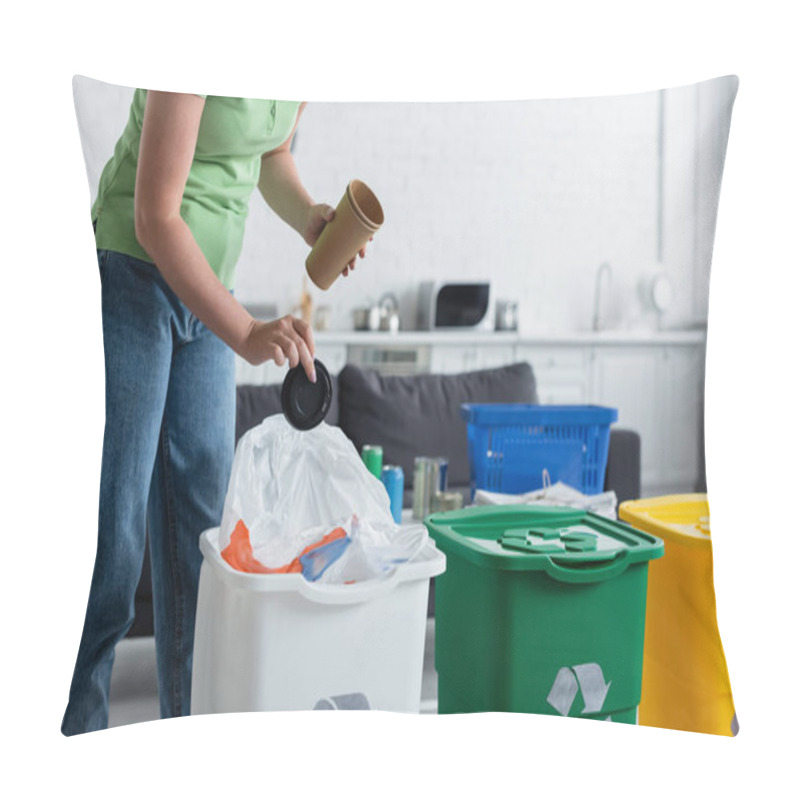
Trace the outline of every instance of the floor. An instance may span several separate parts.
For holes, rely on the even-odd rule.
[[[109,728],[140,722],[155,720],[159,718],[154,641],[152,637],[138,637],[123,640],[117,647],[111,682],[109,709]],[[428,618],[426,626],[426,635],[421,696],[421,713],[437,713],[437,678],[434,666],[434,621]]]

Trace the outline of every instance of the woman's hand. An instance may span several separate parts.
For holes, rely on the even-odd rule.
[[[326,204],[316,204],[309,207],[306,222],[303,231],[303,237],[307,244],[313,247],[325,226],[335,218],[335,210],[330,206]],[[350,271],[355,269],[356,256],[345,267],[341,274],[346,277]],[[366,245],[358,252],[358,257],[364,258],[366,254]],[[370,241],[374,238],[370,235]]]
[[[314,345],[311,327],[308,323],[291,315],[269,322],[254,320],[250,327],[241,355],[251,364],[256,365],[272,359],[278,366],[282,366],[288,360],[290,367],[294,367],[301,363],[311,382],[317,382],[314,366]]]
[[[343,270],[342,275],[346,278],[350,270],[355,270],[356,258],[354,257]],[[364,258],[366,254],[366,245],[363,246],[357,255],[361,258]],[[372,241],[373,237],[371,235],[369,241]]]
[[[304,240],[309,246],[313,247],[327,223],[333,219],[335,215],[335,210],[330,206],[324,203],[320,203],[309,206],[306,213],[306,218],[304,226],[301,232]]]

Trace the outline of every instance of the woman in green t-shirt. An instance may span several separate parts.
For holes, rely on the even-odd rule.
[[[233,456],[235,411],[234,351],[253,365],[272,359],[278,364],[301,365],[314,381],[314,344],[310,325],[291,316],[268,322],[255,320],[236,300],[231,291],[251,194],[256,186],[275,213],[312,245],[335,212],[331,206],[313,201],[299,178],[290,146],[304,104],[135,90],[128,122],[103,173],[92,213],[101,279],[106,385],[106,419],[103,448],[97,552],[84,627],[61,732],[68,735],[107,727],[109,686],[115,646],[133,623],[134,598],[149,532],[160,708],[162,717],[189,714],[194,620],[201,557],[197,543],[201,531],[219,525]]]

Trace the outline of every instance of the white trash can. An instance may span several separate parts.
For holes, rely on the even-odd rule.
[[[200,575],[193,659],[191,714],[231,712],[364,708],[419,713],[429,586],[429,579],[445,571],[445,557],[430,540],[414,560],[398,565],[391,577],[346,585],[329,585],[309,582],[299,574],[260,575],[240,572],[230,567],[221,556],[217,545],[218,527],[202,533],[199,546],[204,557]]]

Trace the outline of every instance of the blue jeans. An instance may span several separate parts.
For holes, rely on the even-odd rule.
[[[143,564],[146,534],[149,530],[160,712],[163,718],[190,713],[191,670],[197,591],[202,558],[198,544],[200,534],[209,527],[219,526],[232,463],[235,431],[235,383],[233,351],[188,311],[153,265],[116,252],[97,251],[101,277],[106,389],[106,413],[102,460],[97,551],[83,632],[62,727],[65,736],[107,727],[109,687],[115,647],[134,621],[134,597]]]

